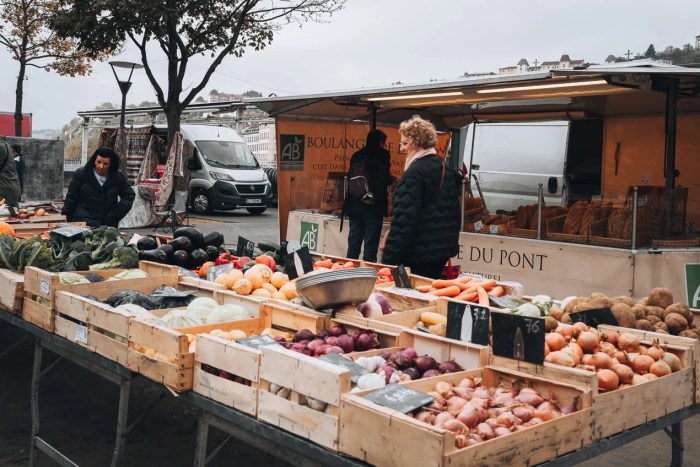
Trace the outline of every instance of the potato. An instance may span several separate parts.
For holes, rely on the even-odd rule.
[[[668,331],[662,328],[657,328],[659,329],[655,329],[654,332],[665,334],[671,334]]]
[[[645,297],[641,299],[636,303],[644,306],[648,305],[648,297]]]
[[[647,306],[645,307],[647,314],[647,316],[653,315],[658,317],[662,320],[666,319],[665,318],[664,309],[660,307],[654,306]]]
[[[590,295],[591,300],[592,299],[603,298],[609,298],[603,293],[599,292],[595,292]]]
[[[698,339],[698,334],[695,332],[691,330],[683,330],[685,331],[681,331],[678,335],[680,337],[684,337]]]
[[[654,315],[650,315],[645,319],[648,321],[652,324],[652,326],[658,323],[664,322],[660,319],[660,318]]]
[[[555,319],[555,320],[560,321],[562,316],[564,312],[561,308],[555,305],[550,308],[549,312],[549,316],[550,316]]]
[[[565,313],[562,315],[561,322],[567,324],[572,324],[572,321],[569,313]]]
[[[613,301],[610,298],[602,296],[604,297],[599,297],[589,301],[590,309],[608,308],[612,308],[614,305]]]
[[[550,316],[546,316],[545,319],[545,323],[546,331],[548,332],[553,331],[558,327],[559,323],[559,321],[554,318]]]
[[[682,303],[675,303],[668,306],[664,311],[664,318],[671,313],[677,313],[685,317],[689,324],[692,323],[694,317],[688,306]]]
[[[653,330],[653,326],[652,325],[649,321],[644,319],[641,319],[636,321],[635,326],[636,329],[647,331],[651,331]]]
[[[588,298],[582,297],[578,297],[568,302],[565,308],[565,313],[571,313],[573,310],[578,304],[585,303],[588,301]]]
[[[617,296],[611,298],[614,304],[620,303],[624,303],[631,307],[632,307],[637,303],[635,300],[628,296]]]
[[[619,326],[631,328],[635,328],[636,323],[636,319],[635,314],[629,306],[623,303],[619,303],[610,308],[613,314],[618,322]]]
[[[667,307],[673,303],[673,295],[668,289],[659,287],[651,290],[647,299],[647,304],[654,306],[659,306],[665,309]]]
[[[653,325],[654,329],[655,332],[659,332],[663,331],[665,333],[669,333],[669,329],[665,322],[661,321]]]
[[[636,304],[631,307],[631,309],[634,313],[637,320],[642,320],[647,318],[647,312],[646,307]]]
[[[594,308],[590,305],[590,302],[582,302],[575,306],[569,313],[575,313],[589,310]]]
[[[677,313],[669,313],[665,318],[664,322],[668,325],[669,331],[673,334],[677,335],[681,332],[688,329],[688,323],[686,319],[681,315]]]

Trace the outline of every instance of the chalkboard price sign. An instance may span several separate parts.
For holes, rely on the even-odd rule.
[[[269,345],[279,345],[279,343],[272,337],[268,335],[261,335],[259,336],[255,336],[244,338],[236,339],[237,343],[250,347],[257,350],[264,346]]]
[[[319,359],[335,365],[340,366],[350,371],[351,380],[355,385],[361,376],[370,373],[368,369],[339,354],[331,353],[319,357]]]
[[[522,360],[537,364],[542,364],[544,360],[545,326],[545,320],[541,318],[524,317],[507,313],[491,313],[493,345],[493,354],[504,357]]]
[[[390,384],[364,395],[364,398],[369,400],[379,405],[393,409],[403,413],[407,413],[432,402],[435,398],[432,396],[398,384]]]
[[[409,276],[403,264],[396,267],[392,274],[396,287],[401,288],[408,289],[412,288]]]
[[[178,267],[178,274],[184,277],[199,278],[199,275],[190,270],[180,267]]]
[[[618,324],[617,320],[609,308],[599,308],[572,313],[568,314],[571,318],[572,322],[582,322],[587,325],[592,327],[596,327],[601,324],[604,324],[617,326]]]
[[[491,305],[499,308],[508,309],[513,309],[518,307],[520,303],[514,302],[516,301],[511,300],[509,296],[496,297],[492,295],[489,295],[489,300]]]
[[[251,241],[240,236],[238,238],[236,252],[236,256],[240,257],[245,256],[252,258],[254,254],[254,250],[255,244]]]
[[[233,269],[233,263],[229,263],[216,266],[212,266],[207,269],[207,275],[206,279],[209,281],[215,281],[217,277],[224,273]]]
[[[486,307],[476,305],[472,305],[455,301],[449,301],[447,305],[447,318],[446,337],[460,341],[482,345],[489,345],[489,326],[490,310]]]
[[[58,224],[58,227],[50,231],[50,234],[54,234],[69,238],[81,235],[86,232],[91,230],[88,228],[81,227],[68,224]]]
[[[288,254],[284,258],[284,262],[285,270],[289,278],[290,279],[294,279],[313,270],[313,262],[311,258],[310,253],[307,247],[301,247],[300,249]]]

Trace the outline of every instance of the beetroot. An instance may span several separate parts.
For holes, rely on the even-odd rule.
[[[355,340],[355,350],[360,351],[365,351],[380,347],[379,346],[379,342],[376,333],[372,330],[367,329],[360,332],[358,336]]]
[[[419,372],[424,373],[430,370],[438,370],[439,366],[438,362],[433,358],[428,355],[424,355],[414,360],[415,367]]]
[[[324,340],[331,335],[329,331],[327,330],[321,330],[316,334],[317,338]]]
[[[342,354],[345,353],[342,348],[341,348],[337,346],[327,346],[329,347],[325,350],[324,355],[326,355],[332,353]]]
[[[305,340],[311,341],[312,340],[316,337],[314,333],[308,329],[302,329],[298,331],[297,331],[294,336],[293,338],[293,342],[299,342]]]
[[[312,353],[313,357],[318,357],[325,354],[326,351],[330,346],[326,344],[320,344]]]
[[[290,349],[290,350],[301,353],[304,353],[304,350],[307,349],[306,345],[305,345],[301,343],[294,343]]]
[[[420,374],[416,368],[412,367],[405,368],[407,369],[402,370],[404,375],[408,375],[411,379],[411,380],[415,380],[420,378]]]
[[[352,337],[346,334],[338,337],[336,339],[335,345],[341,348],[345,353],[349,353],[353,351],[355,347],[355,343],[353,341]]]
[[[408,347],[410,348],[406,348],[401,351],[404,355],[412,361],[419,357],[415,349]]]
[[[337,337],[347,334],[345,329],[341,326],[337,325],[332,327],[329,331],[330,335]]]
[[[317,348],[325,342],[321,339],[314,339],[313,341],[309,342],[308,347],[310,351],[315,352],[316,348]]]
[[[274,338],[276,342],[281,343],[285,343],[286,341],[284,337],[282,336],[275,336]]]
[[[325,339],[325,343],[332,346],[335,345],[336,345],[338,337],[332,336],[330,336]]]
[[[439,370],[435,369],[431,369],[423,373],[421,378],[428,378],[438,376],[441,374]]]
[[[462,371],[462,367],[452,360],[451,361],[447,361],[440,363],[439,368],[438,368],[441,373],[453,373],[455,372]]]
[[[411,359],[406,356],[403,352],[399,351],[391,356],[390,361],[392,363],[399,369],[402,370],[409,367],[412,363]]]

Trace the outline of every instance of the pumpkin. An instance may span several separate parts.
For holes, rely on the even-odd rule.
[[[253,288],[252,284],[249,280],[245,278],[241,278],[236,281],[232,288],[235,293],[242,295],[248,295],[252,292]]]
[[[278,289],[279,289],[285,284],[290,281],[287,275],[281,272],[274,272],[271,277],[271,284]]]
[[[258,269],[251,268],[244,273],[244,277],[252,284],[252,289],[254,290],[262,287],[262,285],[266,282],[264,278],[263,272]]]
[[[8,223],[4,222],[0,222],[0,234],[7,234],[14,238],[16,238],[16,233],[13,227]]]
[[[214,266],[215,263],[212,261],[207,261],[200,267],[198,271],[200,279],[201,278],[202,278],[206,279],[207,275],[207,271],[209,267]]]
[[[41,208],[36,211],[36,216],[44,216],[46,215],[46,211],[42,208]]]
[[[298,295],[295,284],[291,282],[285,284],[280,288],[279,292],[283,293],[289,301],[293,298],[296,298]]]
[[[270,298],[272,297],[272,293],[264,288],[260,288],[255,290],[249,295],[262,297],[266,298]]]

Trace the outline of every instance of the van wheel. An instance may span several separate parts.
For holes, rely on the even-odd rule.
[[[265,212],[267,208],[268,207],[259,207],[257,208],[246,208],[246,209],[250,214],[255,215],[259,215]]]
[[[197,214],[207,214],[211,212],[211,207],[206,191],[201,189],[197,189],[194,193],[193,191],[191,205],[192,203],[192,210]]]

